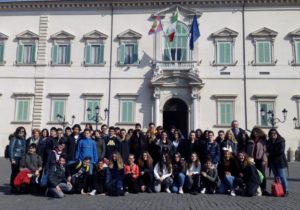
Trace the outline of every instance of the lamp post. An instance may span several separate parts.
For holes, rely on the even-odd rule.
[[[267,121],[271,123],[273,129],[277,123],[283,123],[285,122],[287,117],[287,112],[288,112],[285,108],[282,110],[283,116],[283,120],[279,120],[281,119],[275,117],[274,115],[274,111],[273,110],[269,110],[267,113]],[[266,112],[262,107],[260,111],[262,116],[265,116],[266,114]]]
[[[100,114],[100,110],[99,106],[96,106],[95,109],[95,115],[93,116],[89,116],[91,115],[91,111],[93,111],[88,107],[86,111],[87,111],[88,116],[88,120],[92,120],[95,121],[96,125],[96,131],[98,128],[98,124],[100,120],[103,121],[105,121],[107,119],[109,112],[108,108],[105,108],[104,111],[104,119]]]
[[[299,118],[298,120],[295,116],[293,119],[293,120],[295,127],[295,129],[300,129],[300,127]]]
[[[67,121],[66,120],[65,115],[61,116],[63,115],[57,114],[56,116],[58,120],[58,122],[63,128],[64,131],[66,129],[64,128],[68,125],[72,126],[74,123],[75,117],[76,119],[75,115],[72,115],[71,119],[71,123]]]

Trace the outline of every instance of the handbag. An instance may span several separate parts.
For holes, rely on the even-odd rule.
[[[47,187],[48,183],[48,170],[44,170],[40,181],[40,186],[43,187]]]
[[[283,197],[284,195],[283,185],[282,184],[279,177],[276,177],[273,183],[272,184],[272,194],[276,197]]]
[[[259,178],[259,182],[261,185],[262,181],[263,183],[264,177],[261,171],[257,169],[257,173]]]

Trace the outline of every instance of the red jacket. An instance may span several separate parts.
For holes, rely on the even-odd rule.
[[[30,184],[30,177],[29,179],[28,174],[29,174],[33,173],[29,170],[22,170],[22,172],[21,170],[15,178],[14,181],[14,185],[15,187],[19,187],[23,184]]]
[[[139,177],[139,168],[137,164],[134,164],[132,168],[130,167],[131,166],[126,164],[124,168],[125,174],[126,175],[131,173],[133,174],[133,178],[136,179]]]

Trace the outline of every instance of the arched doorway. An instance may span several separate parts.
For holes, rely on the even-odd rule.
[[[186,104],[183,100],[177,98],[173,98],[168,100],[165,104],[163,108],[163,126],[164,128],[169,130],[170,126],[174,125],[176,128],[181,130],[181,131],[184,135],[186,138],[188,131],[188,108]]]

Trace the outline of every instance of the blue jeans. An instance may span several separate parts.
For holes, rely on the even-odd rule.
[[[287,179],[285,173],[285,168],[277,168],[271,167],[272,171],[274,175],[274,178],[279,177],[280,177],[281,182],[284,188],[285,193],[288,192],[288,184]]]
[[[226,193],[227,190],[233,190],[234,188],[234,183],[235,177],[230,175],[230,176],[225,175],[224,180],[223,179],[219,187],[219,193]]]
[[[181,173],[179,173],[174,181],[173,185],[171,186],[171,190],[173,193],[177,193],[178,192],[180,187],[183,187],[185,180],[185,174]]]

